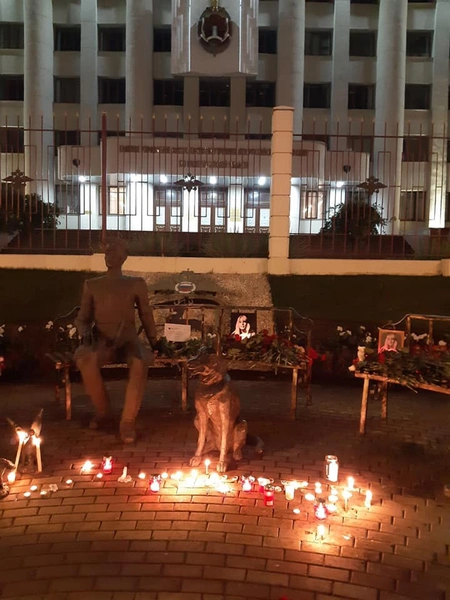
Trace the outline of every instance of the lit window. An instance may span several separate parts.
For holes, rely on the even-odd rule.
[[[309,190],[307,191],[302,191],[301,195],[300,218],[305,219],[323,219],[323,192],[315,190]]]

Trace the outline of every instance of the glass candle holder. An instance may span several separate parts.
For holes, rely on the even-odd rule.
[[[248,492],[252,491],[255,478],[247,474],[241,477],[241,490],[247,492]]]
[[[292,482],[288,482],[284,487],[285,495],[285,499],[289,501],[290,501],[294,500],[296,485]]]
[[[267,506],[273,506],[274,504],[274,498],[275,490],[273,485],[267,484],[264,488],[264,505]]]
[[[158,493],[160,490],[160,479],[161,479],[159,474],[155,475],[150,476],[149,488],[150,492],[153,493]]]
[[[257,481],[259,485],[259,489],[260,493],[264,493],[265,486],[269,485],[273,483],[273,479],[263,478],[265,477],[261,477],[257,479]]]
[[[113,468],[113,461],[112,456],[108,457],[104,456],[101,465],[101,469],[104,474],[108,474],[112,472]]]
[[[339,466],[338,457],[334,455],[325,455],[325,476],[328,481],[333,482],[337,482],[338,480]]]
[[[329,512],[326,506],[325,501],[324,499],[320,498],[318,498],[314,506],[314,514],[317,520],[322,520],[326,519],[329,514]]]

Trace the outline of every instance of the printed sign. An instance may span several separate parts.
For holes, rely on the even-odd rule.
[[[191,334],[191,326],[186,324],[169,323],[165,323],[164,328],[164,335],[167,340],[173,342],[185,342],[190,340]]]

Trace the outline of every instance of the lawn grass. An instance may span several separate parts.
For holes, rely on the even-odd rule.
[[[29,269],[0,269],[0,325],[4,323],[16,323],[21,325],[32,322],[48,321],[68,312],[80,302],[83,282],[87,278],[96,276],[96,273]]]
[[[371,276],[269,276],[274,306],[292,306],[301,314],[316,319],[333,321],[344,326],[348,323],[368,325],[383,325],[390,321],[395,322],[403,318],[408,313],[421,314],[450,315],[450,278],[441,277],[407,276]]]
[[[382,325],[390,321],[396,322],[408,313],[450,315],[450,278],[437,277],[389,276],[269,276],[274,306],[283,307],[292,306],[301,314],[318,321],[328,321],[346,326],[350,324]],[[83,280],[98,275],[92,272],[79,272],[25,269],[0,269],[0,323],[20,323],[45,321],[66,313],[80,302]]]

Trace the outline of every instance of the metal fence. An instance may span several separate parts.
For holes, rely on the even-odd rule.
[[[98,250],[102,236],[111,231],[126,238],[131,254],[175,256],[267,256],[270,227],[270,174],[271,136],[252,126],[231,131],[228,122],[213,121],[194,131],[165,127],[163,131],[122,131],[119,122],[104,116],[101,129],[30,130],[7,123],[0,130],[0,245],[3,252],[46,252],[89,253]],[[448,182],[450,169],[447,132],[407,125],[402,136],[387,128],[378,132],[371,123],[361,122],[357,125],[350,123],[344,128],[324,122],[303,127],[308,133],[294,136],[290,216],[290,257],[351,256],[390,258],[421,258],[450,256],[450,244],[446,227],[450,220]]]

